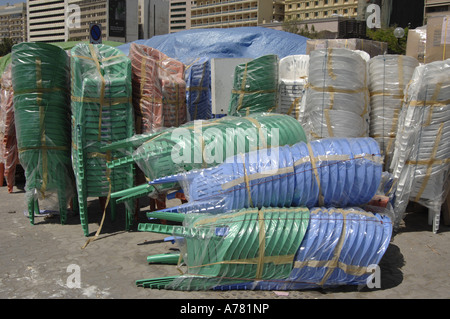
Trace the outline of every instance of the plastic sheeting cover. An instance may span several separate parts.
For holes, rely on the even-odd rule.
[[[307,38],[292,33],[259,27],[238,27],[240,28],[220,29],[204,29],[188,30],[166,35],[155,36],[147,40],[138,40],[134,43],[144,44],[160,51],[173,58],[177,59],[186,64],[191,60],[199,57],[220,58],[246,57],[251,58],[257,58],[264,55],[273,54],[277,55],[280,59],[288,55],[301,54],[306,54],[306,44]],[[126,54],[129,53],[131,42],[118,47]]]

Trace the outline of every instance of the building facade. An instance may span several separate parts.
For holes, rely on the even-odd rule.
[[[192,28],[191,27],[191,14],[192,8],[196,6],[196,1],[188,0],[170,0],[170,7],[169,12],[170,18],[169,16],[170,22],[169,33],[173,33]]]
[[[191,29],[200,28],[220,28],[241,27],[258,26],[269,21],[273,20],[273,0],[197,0],[196,6],[191,8]]]
[[[27,41],[32,42],[62,42],[71,40],[76,41],[88,41],[90,38],[89,32],[91,24],[102,24],[102,39],[106,40],[122,42],[129,42],[137,40],[139,35],[138,17],[138,0],[37,0],[29,0],[27,3],[27,22],[28,34]]]
[[[339,17],[356,18],[358,14],[358,0],[317,0],[313,1],[309,0],[285,0],[285,19],[294,20],[300,20],[304,21],[308,20],[323,19],[339,16]]]
[[[140,6],[141,25],[140,38],[144,39],[148,39],[154,36],[159,35],[165,34],[169,33],[169,14],[170,0],[139,0]]]
[[[67,41],[69,36],[65,21],[66,14],[67,0],[27,0],[27,21],[28,37],[27,35],[28,42],[62,42]]]
[[[4,38],[11,38],[14,43],[18,43],[22,42],[27,41],[27,21],[26,16],[27,12],[25,3],[17,3],[19,4],[0,6],[0,41]]]

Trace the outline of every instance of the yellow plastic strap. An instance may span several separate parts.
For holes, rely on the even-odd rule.
[[[42,158],[42,172],[43,178],[41,188],[40,190],[44,199],[46,197],[45,193],[46,191],[48,180],[48,162],[47,151],[45,125],[45,109],[42,103],[42,93],[41,91],[43,87],[42,82],[42,62],[40,58],[36,56],[36,81],[37,95],[36,100],[39,110],[39,117],[40,139],[40,145],[39,149],[41,150]]]
[[[256,280],[260,280],[262,277],[265,260],[265,247],[266,243],[265,239],[266,235],[265,230],[265,225],[264,212],[263,210],[259,210],[258,215],[259,233],[259,250],[257,266],[255,278]]]
[[[200,59],[201,58],[198,58],[196,59],[190,64],[189,65],[185,65],[185,71],[186,71]]]
[[[104,98],[103,100],[107,105],[112,106],[127,103],[131,103],[133,98],[129,97],[119,97],[117,98]],[[83,97],[73,96],[72,94],[71,99],[73,102],[86,103],[101,103],[103,99],[99,98],[87,97],[81,96]]]
[[[104,208],[102,219],[98,229],[94,237],[89,238],[83,246],[82,249],[85,249],[91,242],[97,240],[100,234],[105,220],[107,207],[108,207],[111,196],[112,190],[112,185],[111,178],[110,173],[111,175],[111,169],[107,168],[106,171],[106,177],[109,184],[109,188],[106,201]],[[107,163],[111,162],[111,151],[107,151],[106,156]]]
[[[297,106],[300,101],[301,101],[302,97],[297,97],[293,102],[290,107],[287,113],[285,114],[290,115],[291,115],[295,108],[296,113],[296,117],[298,120],[298,108]]]
[[[320,92],[329,93],[333,92],[334,93],[342,93],[349,94],[360,93],[365,91],[369,91],[367,87],[363,87],[358,89],[343,89],[332,87],[333,86],[321,87],[315,86],[311,84],[308,84],[308,87],[316,91]]]
[[[447,39],[448,23],[450,19],[450,16],[447,16],[445,19],[446,21],[444,37],[443,50],[443,55],[442,60],[446,60],[446,49]]]
[[[243,164],[244,174],[244,179],[248,195],[249,205],[251,207],[253,207],[253,204],[251,196],[251,192],[249,180],[247,173],[246,167],[245,164],[245,155],[243,154],[241,154]]]
[[[442,82],[437,84],[436,83],[435,91],[434,89],[433,95],[431,99],[432,101],[436,101],[437,99],[443,84]],[[430,111],[429,109],[428,119],[424,126],[428,126],[431,124],[432,120],[432,118],[435,106],[433,103],[431,106],[430,104]],[[427,104],[429,104],[428,101]]]
[[[329,77],[333,80],[336,80],[337,77],[336,76],[333,72],[332,58],[332,54],[333,50],[332,48],[328,48],[327,51],[328,51],[327,60],[327,68]]]
[[[222,190],[226,191],[227,190],[233,187],[241,184],[246,182],[246,178],[247,179],[249,183],[251,181],[269,177],[272,176],[278,176],[280,175],[294,173],[294,169],[293,166],[291,166],[283,168],[278,168],[268,171],[263,172],[265,173],[260,173],[248,174],[244,177],[240,177],[226,183],[222,184]]]
[[[345,239],[347,224],[346,214],[343,214],[343,225],[339,239],[337,244],[333,253],[333,256],[326,266],[327,268],[326,272],[323,277],[320,283],[323,286],[329,278],[334,271],[336,267],[338,267],[339,258],[345,241]]]
[[[332,127],[330,118],[329,111],[330,110],[326,109],[325,108],[324,113],[326,121],[327,129],[329,137],[334,137],[334,135]]]
[[[98,137],[98,141],[102,140],[101,139],[101,135],[102,117],[102,108],[103,110],[105,91],[105,87],[106,83],[101,71],[100,63],[99,61],[93,45],[89,44],[90,53],[91,53],[93,61],[95,62],[97,69],[99,75],[101,80],[101,88],[99,104],[100,108],[99,112],[99,116]]]
[[[307,143],[308,150],[309,152],[309,156],[313,170],[316,180],[319,190],[319,206],[323,206],[324,204],[324,198],[322,192],[319,174],[318,173],[316,162],[316,158],[315,157],[310,143]]]
[[[265,138],[264,133],[261,126],[260,122],[255,119],[250,117],[248,117],[244,118],[253,123],[258,130],[259,140],[260,141],[262,141],[262,144],[263,148],[267,148],[268,147],[267,142]],[[257,147],[259,150],[259,143]]]

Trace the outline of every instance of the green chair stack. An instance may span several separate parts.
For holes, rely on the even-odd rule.
[[[117,49],[107,45],[78,44],[71,51],[71,76],[72,140],[72,163],[76,181],[80,219],[85,236],[89,235],[87,204],[87,197],[93,197],[106,198],[106,205],[110,202],[111,216],[114,221],[116,214],[116,201],[109,201],[111,193],[132,187],[134,182],[134,165],[130,164],[117,168],[111,169],[107,167],[107,163],[131,153],[132,149],[127,147],[111,151],[101,151],[102,147],[111,143],[131,137],[134,133],[134,122],[132,101],[131,70],[131,61]],[[133,203],[126,203],[126,229],[129,230],[134,213]]]
[[[264,112],[275,112],[278,105],[278,98],[279,60],[277,55],[266,55],[237,66],[234,73],[234,80],[228,114],[234,116],[246,116],[250,114]]]
[[[69,94],[69,60],[66,52],[58,47],[49,44],[24,42],[14,46],[12,52],[12,77],[14,93],[14,106],[19,159],[25,171],[26,183],[26,190],[30,222],[34,224],[35,214],[39,214],[39,199],[50,199],[53,194],[57,193],[61,224],[65,224],[67,217],[67,207],[74,194],[73,172],[71,166],[70,142],[71,144]]]
[[[187,265],[187,272],[180,276],[146,279],[136,281],[136,285],[141,287],[150,288],[184,290],[207,290],[219,285],[239,283],[246,280],[277,280],[289,278],[293,265],[296,253],[302,242],[309,224],[310,213],[308,208],[277,208],[245,209],[224,214],[184,214],[183,226],[173,226],[153,224],[144,224],[146,231],[158,233],[172,234],[182,238],[179,261]],[[170,218],[171,212],[161,217],[157,213],[153,213],[155,217]],[[161,231],[158,226],[166,226]],[[176,219],[180,217],[172,213]],[[171,260],[170,255],[166,260]]]

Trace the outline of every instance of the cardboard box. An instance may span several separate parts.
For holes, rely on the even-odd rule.
[[[371,58],[380,55],[386,54],[388,49],[388,45],[386,42],[382,42],[370,40],[354,38],[352,39],[313,39],[307,40],[306,54],[309,54],[312,50],[331,48],[346,48],[352,50],[359,50],[367,52]]]
[[[428,17],[427,22],[427,33],[426,50],[425,63],[445,60],[450,58],[450,14],[445,16],[432,16]]]
[[[423,26],[415,29],[412,29],[408,31],[407,45],[406,50],[406,55],[416,58],[420,63],[425,63],[426,48],[427,36],[427,26]]]

